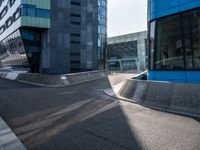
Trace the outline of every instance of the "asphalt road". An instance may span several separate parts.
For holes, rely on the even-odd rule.
[[[126,76],[115,75],[108,78],[63,88],[44,88],[20,83],[13,81],[9,81],[4,79],[0,79],[0,115],[19,138],[26,147],[30,150],[135,150],[139,149],[160,150],[200,150],[200,120],[198,119],[157,111],[142,107],[138,105],[127,102],[117,100],[105,95],[103,90],[110,87],[112,84],[116,84],[123,80]]]

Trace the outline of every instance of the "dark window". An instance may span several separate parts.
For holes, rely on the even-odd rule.
[[[2,34],[5,30],[5,25],[4,25],[0,27],[0,34]]]
[[[80,68],[71,68],[71,73],[73,73],[80,72]]]
[[[80,44],[80,41],[71,41],[71,44]]]
[[[10,27],[11,26],[13,22],[12,23],[13,19],[12,17],[9,17],[6,22],[5,25],[6,23],[6,28]]]
[[[82,35],[75,33],[71,33],[71,36],[74,37],[80,37]]]
[[[80,56],[80,53],[71,53],[71,56]]]
[[[71,14],[71,17],[75,17],[80,18],[82,16],[79,14]]]
[[[8,11],[8,7],[6,5],[0,13],[0,20],[5,16]]]
[[[21,30],[21,35],[25,45],[27,45],[31,47],[31,46],[34,47],[40,47],[40,34],[36,32],[33,31]]]
[[[17,10],[14,14],[13,16],[15,21],[19,18],[21,14],[20,13],[20,9],[17,9]]]
[[[12,7],[16,0],[10,0],[10,7]]]
[[[71,24],[74,25],[80,25],[81,23],[82,22],[75,21],[71,21]]]
[[[71,63],[78,64],[80,64],[80,60],[72,60]]]
[[[71,5],[81,6],[80,5],[82,4],[79,2],[75,2],[71,1]]]

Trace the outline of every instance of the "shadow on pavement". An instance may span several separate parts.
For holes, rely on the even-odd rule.
[[[108,96],[104,95],[103,89],[111,87],[108,78],[64,88],[58,88],[54,89],[50,88],[25,88],[15,91],[12,89],[7,88],[2,95],[0,91],[0,97],[4,102],[2,105],[0,102],[0,112],[3,118],[14,131],[15,133],[28,149],[41,150],[111,150],[142,149],[141,145],[133,128],[130,127],[129,122],[126,115],[118,102]]]
[[[0,77],[0,90],[7,90],[11,89],[15,90],[23,88],[40,88],[40,86],[36,86],[23,83],[13,80],[4,79]]]
[[[198,121],[200,124],[200,118],[195,117],[194,120]]]

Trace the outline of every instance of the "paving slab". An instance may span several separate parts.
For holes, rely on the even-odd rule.
[[[26,150],[26,148],[24,146],[12,131],[7,125],[4,120],[0,117],[0,150]]]

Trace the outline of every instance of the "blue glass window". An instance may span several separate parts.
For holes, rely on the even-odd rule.
[[[35,14],[36,11],[34,6],[29,5],[27,8],[27,16],[35,17],[35,16],[36,12]]]
[[[38,17],[43,18],[50,18],[50,10],[37,8],[33,5],[21,5],[20,7],[21,11],[21,15],[24,16]]]
[[[36,17],[46,18],[50,18],[50,11],[49,10],[41,9],[37,9],[36,13]]]

